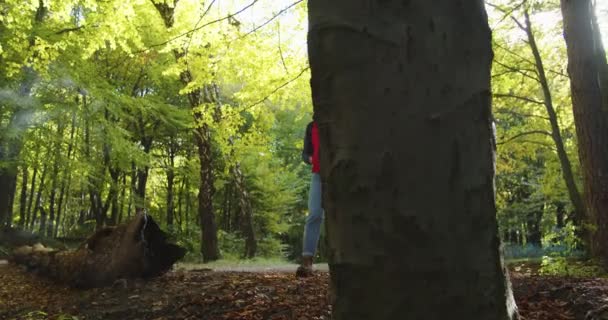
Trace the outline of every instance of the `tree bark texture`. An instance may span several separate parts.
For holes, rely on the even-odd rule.
[[[311,81],[315,120],[319,126],[322,187],[330,249],[331,285],[334,297],[333,319],[424,319],[428,320],[461,319],[516,319],[517,312],[500,252],[494,193],[494,140],[492,127],[490,77],[492,55],[490,31],[483,1],[460,1],[310,0],[308,44],[312,76]]]
[[[602,261],[604,265],[608,265],[608,198],[608,105],[603,105],[603,98],[608,92],[602,92],[602,70],[606,69],[606,57],[600,58],[597,52],[603,52],[599,38],[594,35],[599,30],[594,30],[593,15],[593,8],[590,0],[561,0],[561,8],[563,16],[564,34],[567,46],[568,60],[568,71],[571,83],[571,93],[574,117],[578,142],[578,147],[584,184],[584,194],[589,216],[598,229],[591,235],[591,245],[592,253]],[[608,84],[603,86],[608,89]]]

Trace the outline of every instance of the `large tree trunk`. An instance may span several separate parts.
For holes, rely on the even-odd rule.
[[[195,139],[197,145],[200,164],[199,176],[200,180],[199,184],[198,205],[199,216],[201,223],[201,252],[203,257],[203,261],[207,262],[216,260],[220,258],[217,235],[217,229],[212,203],[214,191],[213,180],[211,145],[211,139],[208,125],[204,124],[196,129]]]
[[[568,58],[568,70],[571,82],[573,113],[577,132],[579,156],[583,174],[585,198],[590,217],[594,220],[597,229],[591,236],[591,248],[593,253],[608,267],[608,200],[608,105],[603,105],[603,98],[608,92],[602,92],[602,70],[605,70],[606,58],[601,56],[597,53],[603,51],[599,37],[595,36],[600,30],[594,30],[593,15],[593,8],[590,0],[561,0],[561,5]],[[608,90],[608,85],[604,85],[604,89]]]
[[[116,280],[126,278],[148,278],[158,276],[169,270],[173,264],[184,256],[186,250],[168,242],[165,234],[150,216],[138,215],[128,223],[115,227],[107,227],[98,231],[94,234],[76,250],[58,251],[49,250],[38,246],[31,247],[27,246],[19,248],[14,252],[12,258],[14,262],[25,265],[31,270],[60,282],[79,287],[92,287],[108,285]]]
[[[483,1],[424,0],[394,1],[372,0],[309,0],[309,56],[312,74],[311,84],[315,116],[320,132],[321,175],[330,249],[331,285],[335,295],[332,319],[438,319],[488,319],[503,320],[516,318],[516,308],[500,253],[494,194],[494,140],[491,121],[490,92],[491,36]]]

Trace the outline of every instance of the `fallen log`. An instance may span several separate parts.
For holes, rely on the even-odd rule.
[[[150,216],[138,215],[129,222],[115,227],[108,227],[97,231],[76,249],[72,250],[56,250],[37,244],[33,246],[23,246],[14,250],[10,258],[12,262],[26,266],[28,270],[74,287],[96,287],[109,285],[120,279],[149,278],[161,275],[169,270],[173,264],[185,256],[185,249],[169,242],[166,234]]]

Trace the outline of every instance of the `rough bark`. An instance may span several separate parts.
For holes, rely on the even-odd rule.
[[[517,317],[515,304],[500,253],[494,194],[494,140],[491,122],[490,68],[492,56],[490,31],[483,1],[456,1],[310,0],[308,42],[313,103],[320,134],[321,175],[330,249],[331,286],[334,294],[333,319],[442,319],[513,319]]]
[[[106,227],[96,232],[83,243],[78,249],[61,251],[52,250],[39,245],[20,247],[13,252],[12,259],[15,263],[26,265],[31,270],[60,282],[77,287],[94,287],[108,285],[119,279],[142,278],[149,278],[161,275],[170,269],[175,262],[183,257],[185,253],[184,249],[167,241],[166,235],[150,216],[138,215],[128,223],[114,227]]]
[[[579,157],[583,175],[585,199],[589,216],[598,228],[591,236],[591,247],[592,253],[608,266],[608,205],[608,106],[603,104],[603,98],[607,93],[602,91],[601,79],[604,77],[602,72],[606,67],[606,57],[600,58],[597,52],[604,52],[601,43],[595,34],[599,32],[595,27],[593,21],[593,8],[590,0],[561,0],[561,7],[563,18],[564,34],[567,46],[568,60],[568,69],[571,85],[573,111],[578,142]]]

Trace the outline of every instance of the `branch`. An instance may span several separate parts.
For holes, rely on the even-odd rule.
[[[278,48],[282,64],[286,73],[289,73],[288,69],[286,65],[282,49],[281,44],[281,37],[280,28],[280,24],[278,24],[278,28],[277,32],[278,38]]]
[[[308,70],[311,68],[308,66],[300,71],[300,73],[293,78],[282,84],[276,88],[268,94],[263,98],[246,107],[245,107],[240,111],[244,111],[252,108],[262,103],[275,93],[286,86],[298,79]]]
[[[521,59],[523,61],[535,66],[535,63],[532,61],[522,56],[510,49],[504,46],[503,46],[497,42],[494,42],[494,45],[512,55],[516,57]]]
[[[548,136],[552,137],[552,133],[542,130],[533,130],[531,131],[523,132],[515,135],[505,140],[504,141],[501,137],[501,141],[496,143],[498,144],[496,145],[502,145],[522,137],[525,136],[539,134]]]
[[[531,117],[539,118],[548,121],[549,119],[550,118],[538,115],[526,113],[522,113],[505,109],[496,109],[495,108],[494,113],[505,114],[507,114],[516,116]]]
[[[56,32],[55,34],[59,35],[62,34],[77,31],[84,28],[85,27],[83,24],[82,26],[70,28],[63,29]]]
[[[304,1],[303,0],[299,0],[281,10],[259,26],[255,28],[243,35],[233,40],[233,41],[237,40],[242,39],[262,28],[287,11],[300,3]]]
[[[511,16],[512,20],[516,23],[521,30],[527,33],[528,31],[528,29],[520,22],[515,17]]]
[[[536,77],[532,76],[527,73],[524,72],[520,69],[513,67],[507,65],[497,60],[494,61],[494,62],[503,67],[514,72],[519,73],[524,76],[531,79],[536,81],[540,83],[542,81]]]
[[[260,0],[253,0],[251,3],[239,10],[234,13],[228,15],[224,17],[211,21],[200,26],[178,35],[163,42],[149,46],[147,49],[148,50],[152,48],[162,46],[182,37],[189,35],[201,29],[210,25],[230,19],[240,14],[251,7]]]
[[[503,21],[509,16],[512,15],[513,12],[521,7],[525,2],[526,1],[523,1],[517,5],[510,10],[508,11],[504,9],[497,5],[493,4],[489,2],[486,2],[487,5],[503,13],[503,17],[499,20],[497,24],[499,24]]]
[[[196,23],[194,28],[197,28],[198,26],[204,18],[209,12],[216,0],[212,0],[208,7],[207,8],[199,18],[199,19]],[[187,56],[189,52],[189,48],[191,44],[192,40],[192,34],[190,34],[189,37],[188,43],[184,51],[185,51],[185,56]]]
[[[543,105],[544,107],[545,103],[545,102],[522,96],[520,96],[512,94],[494,93],[493,96],[497,98],[510,98],[517,99],[536,104]]]

